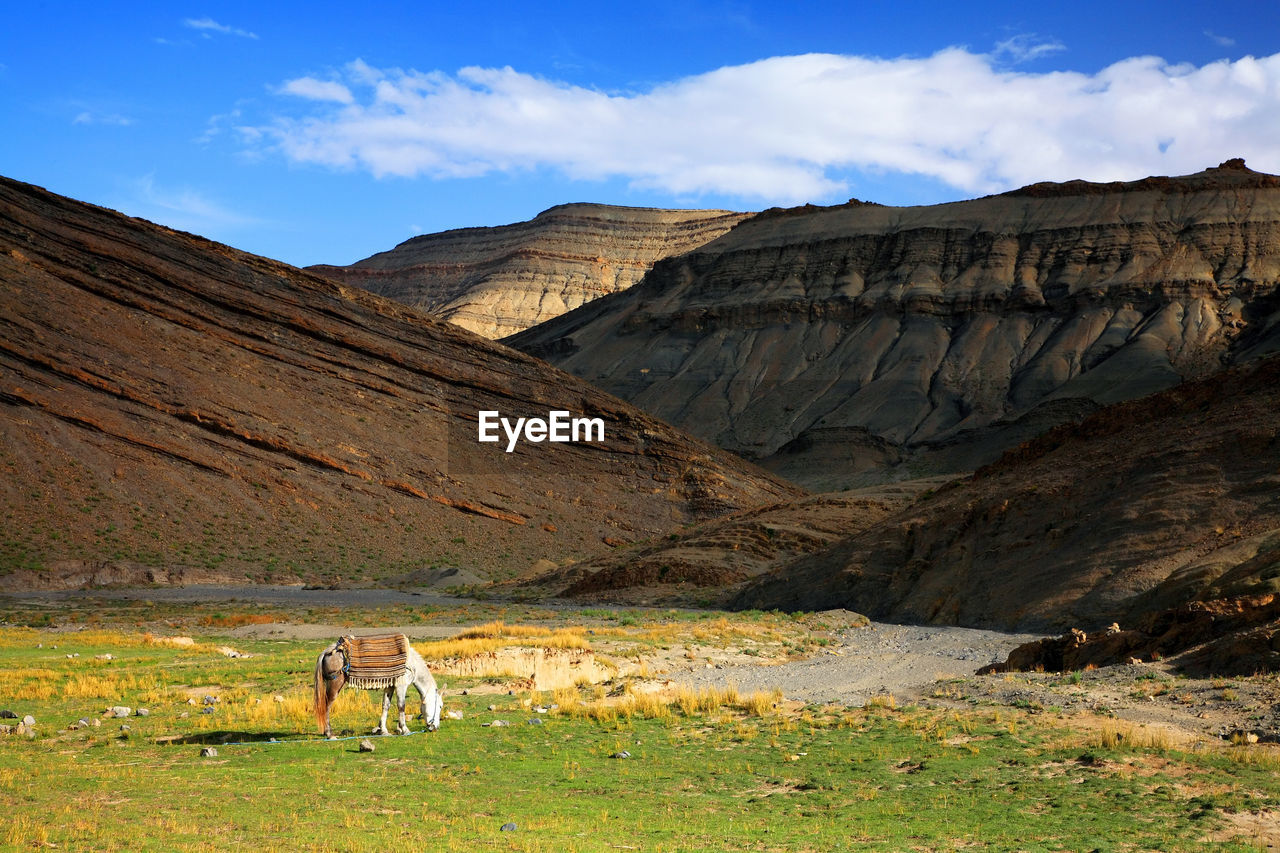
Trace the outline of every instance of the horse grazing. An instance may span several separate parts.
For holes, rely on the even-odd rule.
[[[334,738],[329,721],[329,710],[341,690],[347,685],[364,689],[380,689],[384,691],[381,720],[373,734],[388,735],[387,717],[393,693],[397,697],[399,735],[409,735],[405,711],[408,687],[412,684],[420,694],[427,731],[438,730],[443,703],[433,677],[423,660],[403,634],[366,637],[343,637],[323,650],[317,660],[315,670],[315,714],[326,738]]]

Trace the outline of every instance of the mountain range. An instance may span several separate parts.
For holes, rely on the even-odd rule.
[[[1085,651],[1160,649],[1179,624],[1229,657],[1221,632],[1251,630],[1250,666],[1280,667],[1273,619],[1280,583],[1280,180],[1232,160],[1198,174],[1109,184],[1038,184],[988,198],[912,209],[860,203],[743,214],[647,212],[568,204],[521,225],[420,237],[389,252],[378,278],[452,269],[431,287],[498,316],[569,307],[562,282],[583,280],[582,259],[628,256],[637,282],[498,342],[348,283],[278,263],[4,179],[0,187],[0,496],[7,532],[0,544],[0,578],[8,586],[235,578],[340,583],[424,583],[451,566],[515,595],[633,603],[690,602],[748,608],[853,609],[886,620],[1045,630],[1120,624]],[[536,419],[557,410],[601,421],[605,437],[569,443],[479,441],[487,415]],[[611,229],[653,249],[605,256],[601,235]],[[1022,656],[1032,662],[1066,654],[1052,643]],[[509,286],[481,268],[510,272]]]
[[[1280,181],[1233,160],[1198,174],[1111,184],[1039,184],[997,196],[927,207],[899,208],[854,202],[836,207],[765,211],[694,251],[660,261],[641,283],[506,339],[512,345],[568,370],[670,422],[816,491],[973,470],[1055,425],[1079,419],[1102,405],[1137,398],[1277,350],[1275,282],[1280,278]]]

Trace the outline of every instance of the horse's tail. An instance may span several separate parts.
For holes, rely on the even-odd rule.
[[[326,656],[332,650],[331,647],[323,650],[317,660],[315,670],[314,697],[314,710],[317,722],[322,731],[325,729],[329,711],[329,692],[323,669],[323,664]]]

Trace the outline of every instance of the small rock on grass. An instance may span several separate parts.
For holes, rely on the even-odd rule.
[[[518,827],[514,822],[504,823],[500,828],[500,831],[507,832],[516,831]]]
[[[366,752],[370,753],[374,752],[376,748],[374,743],[370,740],[366,738],[361,740],[359,743],[359,752]]]
[[[627,759],[631,757],[631,754],[627,751],[623,751],[617,752],[611,755],[610,758],[617,759]]]
[[[201,749],[200,756],[204,758],[217,757],[218,753],[215,747],[205,747]]]

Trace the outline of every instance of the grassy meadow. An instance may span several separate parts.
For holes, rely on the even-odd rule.
[[[347,851],[396,849],[574,851],[795,850],[1125,850],[1258,849],[1241,817],[1280,808],[1280,763],[1272,751],[1224,747],[1185,749],[1106,720],[1086,727],[1004,706],[930,710],[884,700],[862,708],[800,706],[775,694],[645,689],[637,676],[549,692],[505,691],[501,674],[447,679],[446,710],[463,712],[435,732],[373,739],[375,752],[359,752],[359,740],[377,721],[375,693],[347,690],[339,698],[332,720],[345,739],[321,740],[310,707],[311,678],[319,641],[227,638],[228,627],[264,616],[190,607],[128,623],[22,626],[18,613],[0,611],[0,707],[37,719],[34,736],[11,733],[0,738],[0,850],[220,850],[245,844],[262,851]],[[414,644],[429,659],[507,644],[584,648],[606,636],[631,641],[627,655],[700,636],[764,640],[802,650],[804,628],[786,616],[561,614],[555,627],[502,621],[521,614],[479,604],[472,612],[432,616],[475,626],[458,639]],[[103,717],[114,704],[148,709],[148,716]],[[193,642],[173,641],[178,628]]]

